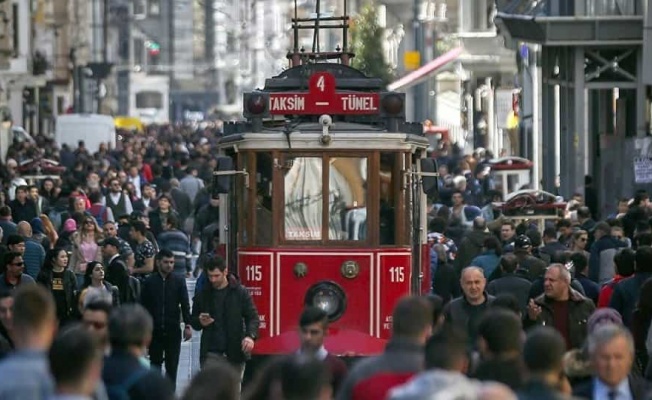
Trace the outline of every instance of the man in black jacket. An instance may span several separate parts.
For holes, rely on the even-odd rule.
[[[191,323],[193,329],[202,331],[200,350],[200,361],[202,368],[206,368],[216,360],[225,359],[239,370],[242,377],[246,360],[253,349],[258,334],[259,324],[259,316],[250,294],[245,287],[229,277],[228,270],[223,259],[218,256],[205,259],[204,266],[204,272],[210,281],[210,285],[203,287],[201,291],[194,296]]]
[[[153,367],[161,369],[164,359],[166,372],[172,383],[176,383],[177,374],[181,345],[181,334],[180,323],[181,317],[185,325],[183,335],[186,341],[192,337],[192,331],[190,325],[190,310],[188,294],[185,280],[182,275],[172,273],[175,262],[174,255],[170,250],[161,249],[156,257],[156,272],[149,276],[143,283],[141,294],[141,302],[153,318],[154,324],[151,343],[149,349],[150,360]]]
[[[518,259],[512,253],[501,257],[499,266],[502,272],[499,278],[490,282],[487,287],[487,293],[494,296],[506,293],[512,294],[518,301],[524,312],[526,309],[530,291],[532,284],[527,278],[527,270],[523,273],[519,273],[518,266]]]
[[[475,349],[477,336],[477,331],[478,325],[483,315],[489,308],[494,299],[494,297],[485,292],[486,282],[483,270],[475,266],[468,266],[462,272],[460,282],[462,290],[462,295],[448,303],[444,310],[444,314],[446,323],[467,331],[469,349]]]
[[[120,298],[120,304],[124,304],[136,302],[136,295],[133,291],[130,282],[130,274],[127,266],[120,256],[119,250],[120,248],[120,243],[118,239],[114,237],[109,237],[102,242],[101,244],[106,266],[105,279],[108,282],[118,287]]]

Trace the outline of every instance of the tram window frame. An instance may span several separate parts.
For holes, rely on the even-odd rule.
[[[254,240],[252,243],[259,247],[270,247],[275,244],[274,233],[274,222],[276,205],[275,205],[273,192],[275,187],[274,178],[274,154],[267,151],[250,152],[253,160],[251,168],[252,174],[250,181],[251,190],[250,195],[250,199],[251,205],[250,209],[252,213],[252,229]],[[270,209],[271,217],[269,221],[269,240],[260,241],[261,237],[258,227],[259,225],[258,221],[260,214],[257,212],[259,207],[258,199],[259,189],[259,157],[268,156],[271,160],[269,175],[269,193],[271,197]]]
[[[247,246],[255,242],[254,230],[252,228],[254,223],[251,211],[250,202],[252,194],[252,184],[248,189],[244,184],[244,179],[241,179],[242,184],[235,185],[236,190],[241,191],[238,196],[242,198],[242,206],[237,206],[238,214],[238,238],[240,245]],[[237,166],[238,170],[243,170],[252,171],[252,157],[252,152],[240,152],[239,157],[237,157]],[[239,178],[236,174],[235,180]]]
[[[387,150],[385,151],[379,151],[378,175],[378,221],[379,247],[402,247],[410,245],[409,234],[406,230],[407,222],[406,217],[410,216],[409,210],[405,207],[408,202],[408,191],[403,189],[403,170],[409,168],[409,164],[404,164],[407,156],[406,153],[398,151]],[[380,233],[381,217],[380,213],[381,209],[380,205],[382,185],[380,181],[380,175],[384,156],[390,156],[394,158],[391,167],[391,179],[388,190],[393,194],[392,205],[394,209],[393,216],[393,225],[394,236],[392,243],[383,243]]]
[[[329,193],[330,170],[329,165],[331,157],[367,158],[367,177],[366,202],[368,206],[367,223],[368,234],[365,240],[343,240],[329,239],[329,229],[328,196],[322,196],[322,213],[321,238],[316,240],[296,240],[286,239],[285,232],[285,168],[275,166],[274,183],[275,190],[283,194],[274,196],[274,218],[277,235],[275,235],[276,245],[290,247],[312,247],[316,246],[353,248],[358,247],[369,247],[378,243],[378,200],[369,195],[378,192],[378,164],[379,156],[377,151],[339,150],[330,152],[296,152],[280,151],[275,153],[274,157],[279,161],[279,165],[285,165],[287,157],[316,157],[322,159],[322,193]]]
[[[313,246],[319,244],[325,244],[325,233],[324,231],[325,211],[324,181],[327,177],[324,166],[324,154],[315,152],[281,152],[278,159],[280,160],[277,167],[278,175],[275,185],[279,193],[275,197],[279,205],[279,212],[275,213],[277,222],[278,233],[277,235],[279,243],[292,246],[296,245],[300,246],[305,245]],[[285,181],[285,174],[290,170],[286,166],[289,158],[295,159],[300,158],[317,158],[321,160],[321,167],[322,183],[321,188],[322,192],[321,207],[321,220],[319,229],[320,235],[319,239],[309,240],[297,240],[287,239],[286,224],[286,203],[285,192],[286,188]]]
[[[326,206],[326,222],[326,231],[327,235],[326,239],[330,242],[335,242],[349,246],[353,246],[357,243],[369,243],[371,233],[373,232],[369,229],[371,226],[370,210],[374,208],[372,205],[374,196],[370,196],[370,188],[373,187],[371,175],[371,163],[372,159],[371,154],[354,154],[348,153],[346,154],[324,154],[323,167],[328,167],[328,178],[324,182],[325,186],[322,191],[329,194],[328,198],[325,199],[324,206]],[[364,192],[364,202],[367,213],[365,220],[367,228],[367,234],[364,239],[360,240],[346,239],[330,239],[330,188],[331,181],[330,176],[331,168],[331,161],[333,158],[340,159],[364,159],[366,162],[366,169],[367,175],[365,185],[363,188]]]

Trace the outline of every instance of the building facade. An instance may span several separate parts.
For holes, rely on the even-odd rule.
[[[502,1],[497,18],[502,33],[514,49],[520,49],[521,58],[532,66],[536,78],[532,92],[523,95],[533,99],[535,114],[541,115],[532,122],[540,126],[532,139],[540,144],[540,151],[534,155],[535,166],[539,169],[543,188],[553,191],[557,176],[561,182],[560,192],[565,196],[584,192],[585,176],[590,175],[600,192],[600,201],[602,213],[612,212],[620,197],[631,196],[636,188],[652,190],[652,179],[643,172],[650,159],[650,90],[643,78],[651,66],[644,63],[645,51],[652,43],[645,40],[644,27],[649,22],[652,0],[552,0],[539,4],[533,1]]]

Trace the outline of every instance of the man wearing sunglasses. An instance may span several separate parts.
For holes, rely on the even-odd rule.
[[[23,273],[24,269],[24,264],[22,254],[14,251],[10,251],[4,255],[2,262],[5,266],[5,273],[0,276],[0,290],[13,290],[18,286],[26,284],[34,284],[35,282],[31,276]]]

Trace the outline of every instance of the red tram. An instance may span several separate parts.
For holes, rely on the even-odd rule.
[[[266,81],[264,89],[244,94],[244,121],[227,123],[220,141],[213,186],[221,197],[221,242],[226,248],[228,263],[251,293],[259,312],[261,324],[254,355],[288,354],[299,347],[297,331],[298,317],[306,304],[318,306],[327,312],[332,323],[326,342],[327,349],[334,355],[365,356],[381,353],[390,334],[392,309],[399,298],[410,293],[426,293],[430,291],[429,256],[425,231],[427,195],[434,195],[437,189],[437,168],[434,160],[426,157],[428,142],[421,125],[405,122],[405,94],[386,92],[381,80],[367,77],[347,64],[352,55],[345,48],[334,53],[306,52],[297,49],[297,32],[304,23],[314,23],[313,19],[294,19],[295,49],[289,54],[290,68]],[[347,16],[321,19],[321,29],[328,22],[337,22],[347,36]]]

